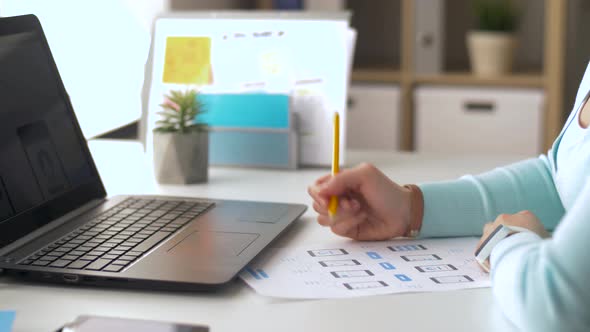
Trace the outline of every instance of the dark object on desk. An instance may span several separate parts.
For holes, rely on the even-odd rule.
[[[300,10],[304,9],[304,7],[303,0],[274,0],[273,3],[273,8],[280,10]]]
[[[67,324],[56,332],[102,332],[106,331],[113,332],[208,332],[209,328],[205,326],[188,325],[154,321],[119,318],[92,316],[79,316],[74,322]]]
[[[0,18],[0,176],[2,208],[0,223],[0,269],[15,277],[51,282],[155,289],[210,289],[231,281],[243,267],[304,212],[306,207],[302,205],[218,200],[203,198],[144,196],[123,196],[107,199],[104,188],[78,124],[39,23],[34,15]]]
[[[135,121],[125,126],[119,128],[113,129],[113,130],[93,138],[100,139],[107,139],[126,140],[130,140],[134,141],[140,139],[138,134],[139,130],[139,122]]]

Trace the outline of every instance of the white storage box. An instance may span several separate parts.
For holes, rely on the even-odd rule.
[[[400,130],[400,94],[398,85],[374,84],[353,84],[349,90],[347,121],[347,148],[353,149],[394,150],[399,150]]]
[[[542,89],[504,88],[431,87],[425,86],[416,88],[414,97],[415,107],[415,146],[417,151],[424,152],[467,154],[474,153],[521,154],[534,155],[540,153],[542,148],[541,138],[544,108],[544,94]]]

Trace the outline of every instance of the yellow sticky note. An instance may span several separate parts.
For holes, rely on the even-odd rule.
[[[168,37],[166,41],[166,47],[163,80],[166,83],[192,84],[203,85],[212,84],[211,55],[211,38],[207,37]]]

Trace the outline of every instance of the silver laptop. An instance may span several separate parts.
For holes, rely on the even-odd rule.
[[[108,198],[76,119],[39,22],[34,15],[0,18],[0,147],[0,269],[12,277],[48,282],[141,288],[185,289],[207,289],[227,283],[275,238],[304,213],[306,205],[220,200],[202,198],[147,196],[122,196]],[[106,91],[96,91],[97,98],[105,98]]]

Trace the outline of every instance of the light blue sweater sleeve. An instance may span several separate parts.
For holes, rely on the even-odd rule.
[[[588,331],[590,326],[590,288],[588,282],[590,275],[590,259],[588,259],[588,242],[590,238],[590,181],[586,180],[585,185],[573,206],[564,217],[555,231],[552,239],[543,240],[535,234],[530,232],[516,234],[502,241],[493,249],[491,257],[493,291],[497,301],[510,320],[520,328],[526,331]]]
[[[547,229],[553,230],[565,212],[555,186],[547,157],[543,155],[538,158],[530,159],[475,176],[468,175],[456,180],[430,183],[419,185],[424,197],[424,213],[422,229],[420,233],[422,237],[437,237],[481,235],[484,223],[493,221],[500,213],[514,213],[524,210],[529,210],[539,217]]]

